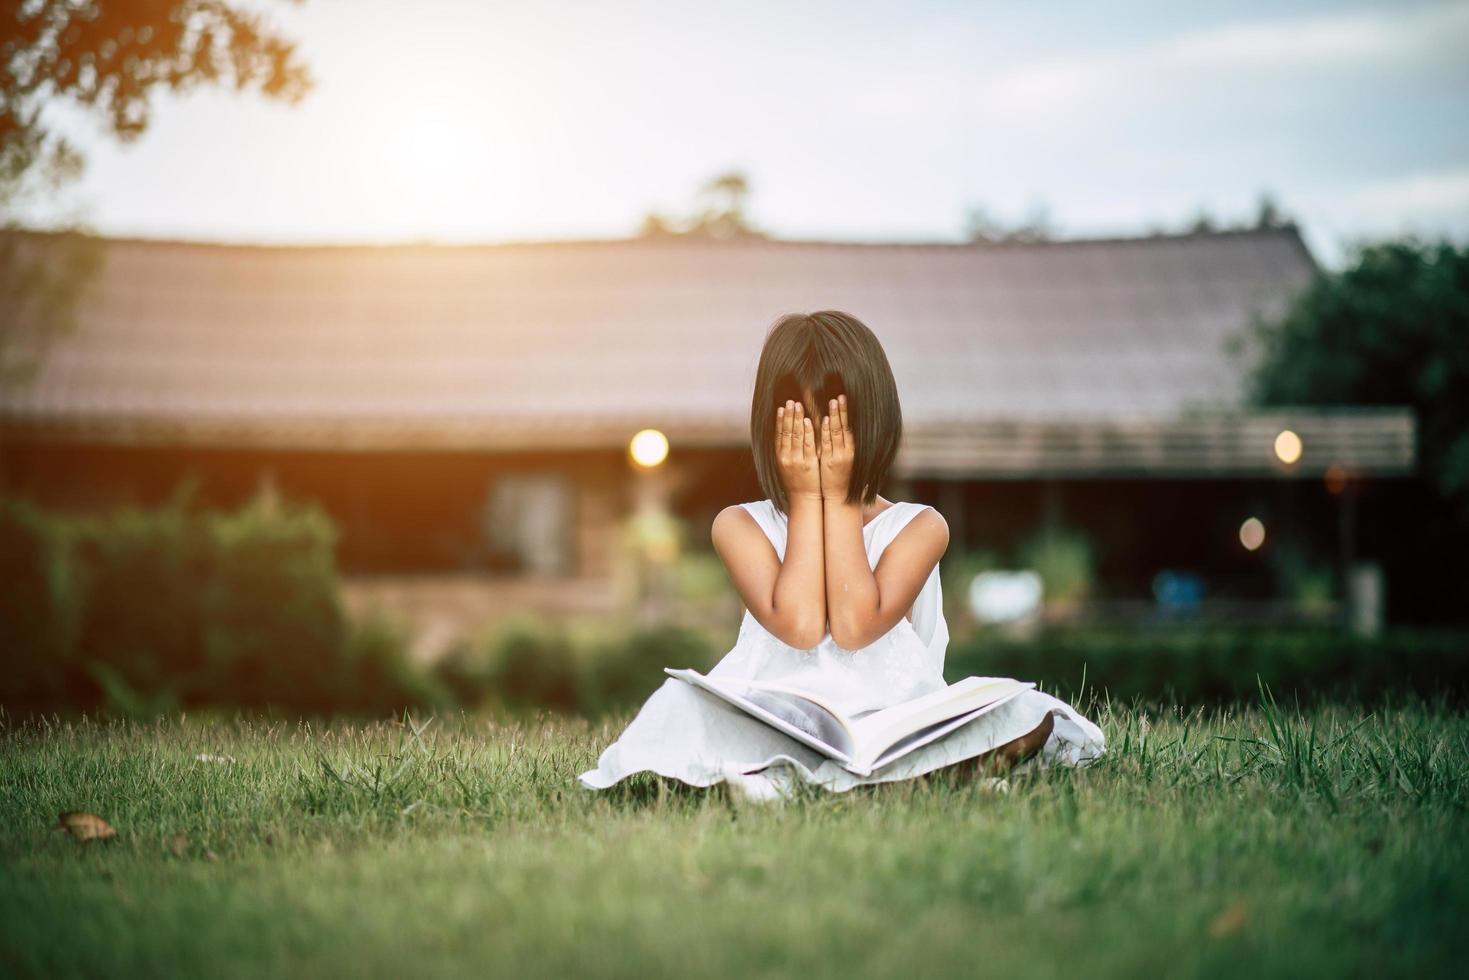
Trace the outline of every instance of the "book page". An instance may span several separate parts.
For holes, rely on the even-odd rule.
[[[847,767],[861,775],[867,775],[944,736],[1005,703],[1022,693],[1023,687],[973,711],[939,723],[900,739],[882,752],[880,756],[869,763]]]
[[[773,691],[758,691],[745,679],[707,677],[691,669],[663,668],[666,674],[702,689],[789,736],[841,763],[850,763],[853,743],[842,720],[819,705],[800,696]]]
[[[849,734],[839,718],[819,704],[802,696],[775,690],[767,690],[753,685],[745,690],[744,698],[850,757],[854,747]]]
[[[857,748],[854,761],[861,765],[867,765],[905,738],[922,732],[940,723],[998,702],[1035,686],[1033,682],[1023,682],[1009,678],[970,677],[955,683],[947,688],[867,715],[852,726]]]

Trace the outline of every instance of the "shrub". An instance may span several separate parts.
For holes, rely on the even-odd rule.
[[[661,670],[667,666],[707,666],[711,658],[709,642],[697,630],[673,626],[640,627],[605,623],[598,632],[574,631],[565,624],[522,616],[508,619],[473,640],[460,644],[441,659],[436,669],[437,678],[463,706],[523,710],[549,709],[595,716],[637,705],[668,678]]]
[[[211,565],[203,598],[207,606],[204,644],[208,666],[208,685],[213,695],[233,697],[246,704],[271,703],[298,710],[330,710],[343,680],[349,629],[341,602],[333,555],[336,531],[328,516],[315,507],[279,508],[263,497],[232,514],[221,514],[210,522]]]
[[[1469,695],[1469,632],[1392,629],[1375,638],[1360,637],[1330,628],[1239,627],[1226,629],[1170,628],[1073,628],[1049,630],[1024,641],[984,632],[949,646],[945,673],[953,680],[970,674],[1008,676],[1040,682],[1046,690],[1078,694],[1084,672],[1086,688],[1124,699],[1137,695],[1183,702],[1218,702],[1257,696],[1257,676],[1279,696],[1298,695],[1303,701],[1329,696],[1372,697],[1386,693]]]
[[[157,510],[122,507],[109,514],[70,521],[68,536],[72,544],[76,607],[80,611],[77,654],[91,689],[80,692],[83,703],[102,702],[131,713],[170,708],[199,701],[206,667],[202,638],[203,592],[199,584],[207,579],[208,543],[204,529],[179,500]]]
[[[72,518],[53,515],[21,500],[0,500],[0,568],[10,586],[0,594],[0,621],[8,660],[0,676],[0,701],[15,710],[98,709],[148,715],[176,708],[208,705],[281,708],[293,712],[383,712],[444,701],[442,688],[408,661],[403,631],[380,619],[353,625],[342,610],[333,552],[336,529],[316,506],[283,507],[260,499],[233,513],[192,511],[184,495],[157,509],[120,508],[103,515]]]
[[[593,717],[639,705],[669,677],[662,670],[666,667],[692,667],[703,670],[709,666],[711,650],[704,636],[690,628],[658,626],[635,628],[594,650],[583,674],[580,706],[583,713]]]
[[[81,685],[76,663],[77,592],[69,577],[72,566],[65,560],[65,543],[54,521],[27,501],[3,498],[0,502],[0,580],[6,584],[0,591],[0,632],[5,648],[4,666],[0,671],[0,702],[13,705],[45,705],[67,700],[68,689]]]
[[[338,709],[371,716],[396,715],[407,709],[425,709],[446,707],[453,703],[452,695],[428,671],[412,663],[407,656],[410,640],[406,625],[375,610],[350,624],[340,677],[335,687],[334,706]]]
[[[579,709],[581,687],[573,641],[564,626],[524,614],[509,618],[474,640],[457,646],[440,659],[436,674],[464,706],[471,707],[491,706],[508,708],[543,707],[570,712]]]
[[[1045,602],[1071,603],[1086,597],[1092,589],[1094,573],[1094,558],[1091,543],[1084,533],[1048,526],[1026,542],[1020,549],[1020,565],[1038,572],[1044,584]]]

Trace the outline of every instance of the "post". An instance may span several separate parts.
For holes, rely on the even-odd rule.
[[[1339,578],[1342,598],[1341,625],[1351,629],[1356,621],[1354,606],[1356,599],[1352,581],[1352,570],[1355,559],[1356,489],[1353,480],[1348,479],[1342,489],[1338,509],[1338,522]]]

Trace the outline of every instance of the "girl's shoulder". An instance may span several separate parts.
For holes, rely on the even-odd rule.
[[[928,523],[941,529],[944,536],[948,535],[948,526],[941,513],[932,505],[915,502],[893,502],[892,505],[872,520],[873,525],[889,517],[888,532],[893,538],[905,530],[921,515],[928,514]]]

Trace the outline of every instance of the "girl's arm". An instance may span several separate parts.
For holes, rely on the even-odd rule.
[[[827,615],[824,577],[822,500],[814,427],[799,402],[788,402],[776,412],[777,464],[788,501],[786,550],[783,563],[768,538],[745,509],[736,505],[725,508],[715,519],[710,537],[743,601],[757,621],[780,640],[800,650],[817,646],[825,635]]]
[[[845,503],[853,458],[853,439],[848,423],[845,395],[831,402],[822,424],[821,461],[827,609],[833,641],[844,650],[860,650],[889,631],[910,608],[948,545],[948,529],[943,517],[930,507],[914,517],[885,549],[875,570],[869,566],[863,535],[862,505]]]

